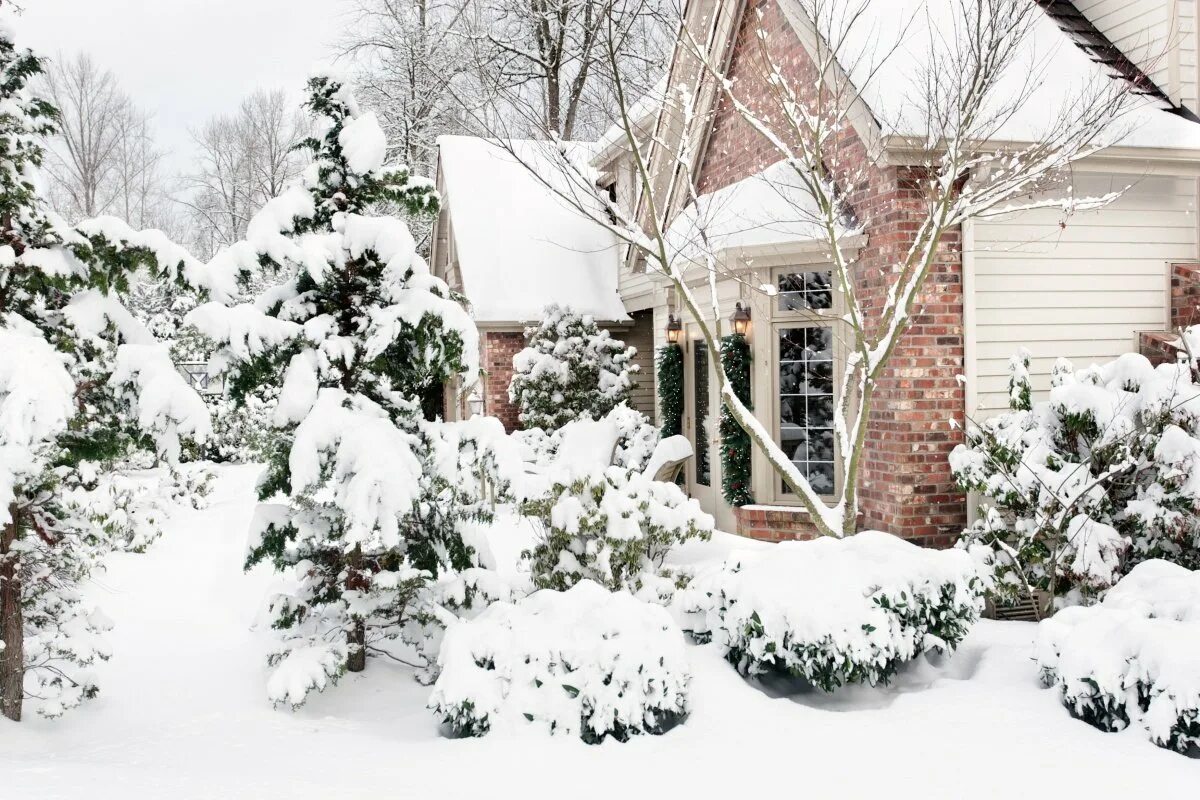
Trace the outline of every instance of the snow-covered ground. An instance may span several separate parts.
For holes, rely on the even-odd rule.
[[[447,741],[424,705],[429,693],[402,668],[372,660],[367,671],[310,700],[301,711],[273,710],[264,695],[266,632],[251,630],[257,607],[273,579],[266,569],[243,575],[241,567],[256,468],[223,468],[208,510],[179,510],[165,536],[144,555],[117,554],[90,590],[117,626],[110,635],[115,657],[100,667],[101,696],[54,723],[32,718],[18,725],[0,720],[0,798],[297,798],[424,797],[719,798],[751,796],[974,798],[1065,795],[1090,798],[1194,797],[1200,782],[1200,762],[1154,747],[1139,730],[1107,735],[1069,717],[1051,692],[1039,688],[1032,659],[1033,624],[982,622],[946,666],[913,668],[888,689],[847,689],[832,696],[788,693],[786,687],[751,684],[739,677],[710,646],[688,648],[693,670],[692,717],[667,735],[598,746],[538,736]],[[731,542],[719,534],[713,543],[693,545],[680,561],[719,557]]]

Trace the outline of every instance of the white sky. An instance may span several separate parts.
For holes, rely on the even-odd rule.
[[[334,46],[345,22],[346,0],[19,0],[25,12],[14,20],[5,15],[16,33],[18,46],[30,47],[43,57],[87,51],[98,64],[115,72],[123,88],[140,107],[153,114],[160,145],[172,152],[172,167],[186,168],[190,152],[189,127],[196,127],[213,114],[228,112],[256,87],[283,88],[299,98],[306,77],[314,64],[331,62]]]

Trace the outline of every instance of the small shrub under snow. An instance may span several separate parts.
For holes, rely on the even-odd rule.
[[[600,417],[628,399],[638,367],[632,360],[636,351],[600,328],[591,316],[579,314],[568,308],[551,305],[546,308],[542,322],[525,330],[527,346],[513,358],[513,376],[509,389],[510,400],[518,406],[521,420],[525,427],[554,430],[581,416]]]
[[[1191,568],[1200,567],[1200,389],[1185,364],[1153,365],[1136,353],[1103,365],[1077,370],[1062,358],[1054,368],[1048,400],[1032,403],[1026,352],[1011,359],[1010,411],[967,428],[965,444],[956,447],[949,462],[959,486],[987,497],[978,521],[964,533],[964,544],[990,547],[997,572],[997,592],[1002,601],[1041,590],[1076,601],[1100,594],[1140,561],[1161,557]]]
[[[708,539],[714,526],[713,518],[674,484],[653,480],[641,473],[618,466],[588,470],[566,470],[557,475],[546,498],[524,503],[524,512],[542,519],[544,538],[525,556],[530,558],[533,581],[538,588],[567,589],[584,580],[594,581],[611,590],[646,591],[652,598],[669,597],[675,585],[662,572],[662,563],[670,548],[692,538]]]
[[[185,453],[193,460],[205,460],[221,463],[252,463],[269,461],[280,435],[271,422],[278,404],[279,390],[278,386],[264,385],[238,399],[226,394],[205,396],[213,421],[213,434],[205,442],[193,446]]]
[[[628,594],[611,592],[586,580],[564,592],[542,590],[516,603],[495,603],[474,620],[456,625],[447,630],[439,657],[441,671],[428,705],[456,735],[481,736],[491,731],[532,726],[556,735],[578,736],[589,743],[611,736],[621,742],[636,734],[660,734],[687,715],[689,676],[683,635],[663,607],[640,602]]]
[[[884,532],[868,531],[843,539],[823,538],[812,541],[781,543],[767,550],[737,553],[718,568],[699,573],[675,600],[686,621],[684,627],[699,640],[714,639],[741,673],[751,675],[777,669],[802,678],[827,692],[847,683],[884,683],[906,662],[929,650],[955,650],[983,609],[984,583],[972,558],[967,552],[924,549]]]
[[[1183,752],[1200,752],[1200,644],[1200,574],[1159,559],[1140,563],[1108,593],[1098,606],[1068,608],[1039,624],[1037,658],[1043,683],[1057,688],[1065,705],[1081,719],[1104,731],[1121,731],[1137,722],[1157,745]]]

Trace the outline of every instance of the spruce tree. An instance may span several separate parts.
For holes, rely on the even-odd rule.
[[[276,283],[250,302],[234,305],[204,304],[187,320],[222,346],[215,359],[226,366],[233,398],[243,398],[266,383],[282,386],[274,421],[280,436],[258,487],[262,504],[256,516],[246,568],[266,561],[295,580],[294,589],[273,599],[273,624],[283,635],[267,690],[272,700],[298,706],[310,690],[323,688],[344,670],[359,671],[400,632],[417,591],[441,569],[469,567],[469,554],[451,525],[434,523],[429,496],[454,490],[439,479],[435,445],[421,415],[421,399],[460,374],[472,381],[478,372],[478,333],[460,301],[423,261],[405,224],[394,217],[372,215],[372,209],[401,207],[411,213],[436,213],[438,201],[431,182],[384,162],[385,138],[373,114],[360,111],[349,88],[335,76],[317,75],[309,80],[306,108],[313,118],[315,135],[303,143],[313,160],[298,183],[270,203],[250,222],[248,239],[217,257],[227,271],[249,276],[276,275]]]
[[[101,529],[79,508],[65,501],[65,494],[136,448],[152,442],[168,460],[179,452],[179,433],[203,437],[210,426],[204,405],[175,370],[165,347],[157,344],[121,302],[133,275],[141,270],[157,276],[202,278],[202,270],[185,252],[157,232],[135,232],[115,219],[97,219],[69,227],[38,197],[36,173],[43,160],[45,138],[55,131],[56,109],[30,92],[27,85],[42,71],[40,60],[28,50],[17,49],[8,33],[0,31],[0,709],[9,719],[20,720],[26,699],[34,699],[37,712],[54,717],[97,693],[87,668],[109,654],[101,634],[107,626],[103,617],[86,603],[79,589],[108,547]]]

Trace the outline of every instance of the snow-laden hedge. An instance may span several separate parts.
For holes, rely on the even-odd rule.
[[[536,587],[565,590],[584,580],[594,581],[613,591],[645,592],[653,599],[669,599],[675,586],[661,568],[669,549],[687,540],[710,537],[715,521],[675,484],[653,480],[640,472],[617,466],[604,468],[566,470],[557,475],[546,498],[524,503],[523,512],[542,519],[544,533],[540,542],[524,555],[530,559],[532,576]]]
[[[688,630],[700,641],[715,640],[740,672],[749,676],[777,669],[802,678],[827,692],[847,683],[884,683],[905,663],[930,650],[955,650],[982,611],[985,586],[972,557],[967,552],[924,549],[884,532],[866,531],[844,539],[825,538],[802,542],[784,542],[766,550],[735,553],[722,566],[699,573],[675,600]]]
[[[509,389],[510,400],[518,406],[521,421],[525,427],[555,430],[571,421],[585,416],[600,417],[628,399],[638,367],[632,360],[637,351],[598,326],[590,315],[581,315],[565,307],[551,305],[546,307],[541,324],[525,329],[527,346],[513,358],[513,375]]]
[[[1135,563],[1162,557],[1190,568],[1200,567],[1200,389],[1185,364],[1153,366],[1139,354],[1127,354],[1110,363],[1077,370],[1063,358],[1054,366],[1048,400],[1032,404],[1026,352],[1011,360],[1010,411],[966,428],[966,443],[954,449],[949,463],[961,488],[988,497],[977,522],[964,533],[964,544],[983,544],[993,551],[1001,600],[1041,590],[1078,599],[1104,591]]]
[[[1095,606],[1067,608],[1039,625],[1037,660],[1043,683],[1057,688],[1065,705],[1081,719],[1104,731],[1119,731],[1137,723],[1157,745],[1183,752],[1200,748],[1200,574],[1160,559],[1142,562],[1109,591],[1102,603]]]
[[[492,731],[532,726],[553,734],[575,736],[593,744],[610,736],[622,742],[636,734],[660,734],[687,715],[689,674],[683,635],[664,609],[585,580],[564,593],[543,589],[516,603],[494,603],[474,620],[453,626],[446,632],[439,656],[440,673],[428,705],[455,735],[480,736]]]

